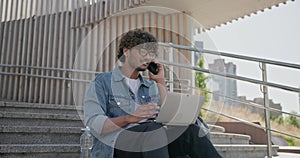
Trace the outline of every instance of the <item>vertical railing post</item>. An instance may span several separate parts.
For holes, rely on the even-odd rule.
[[[169,67],[169,79],[170,85],[169,83],[170,87],[168,88],[170,88],[170,92],[173,92],[174,88],[174,81],[173,76],[174,68],[171,64]],[[173,47],[169,47],[169,62],[172,63],[173,63],[173,56],[174,52],[173,54],[174,49]]]
[[[263,92],[264,100],[264,104],[265,110],[264,108],[265,120],[266,131],[267,139],[267,158],[272,158],[272,145],[271,141],[270,120],[270,111],[269,104],[268,91],[268,87],[265,85],[263,85]],[[267,82],[267,78],[266,63],[262,63],[262,72],[263,82]]]

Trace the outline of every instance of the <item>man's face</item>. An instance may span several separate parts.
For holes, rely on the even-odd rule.
[[[134,47],[134,48],[129,49],[128,55],[126,60],[132,68],[137,70],[140,71],[145,71],[147,68],[149,64],[156,56],[155,52],[151,52],[146,50],[146,49],[138,47]]]

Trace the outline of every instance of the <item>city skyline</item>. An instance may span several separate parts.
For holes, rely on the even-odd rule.
[[[256,113],[260,113],[260,115],[263,111],[252,106],[246,103],[251,102],[264,106],[263,105],[263,98],[259,96],[255,97],[252,99],[248,99],[247,96],[239,95],[237,92],[237,85],[236,80],[228,79],[224,79],[217,77],[213,77],[212,80],[217,88],[218,89],[213,92],[215,94],[226,94],[227,97],[236,99],[237,101],[230,99],[224,98],[224,101],[226,105],[232,106],[243,107],[247,108]],[[221,72],[226,74],[237,75],[236,72],[237,66],[232,62],[226,62],[225,59],[215,59],[213,63],[209,64],[209,69],[214,71]],[[282,108],[281,103],[274,103],[272,98],[269,98],[269,106],[272,108],[279,109],[277,110],[282,110]],[[223,98],[222,97],[218,95],[214,95],[214,100],[223,100]],[[272,113],[274,117],[278,117],[281,113],[272,112]]]

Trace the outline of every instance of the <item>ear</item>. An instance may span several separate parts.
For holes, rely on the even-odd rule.
[[[129,49],[125,48],[123,48],[123,55],[125,55],[127,57]]]

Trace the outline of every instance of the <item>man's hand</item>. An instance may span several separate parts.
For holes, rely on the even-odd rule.
[[[166,95],[167,93],[167,89],[165,83],[164,73],[164,69],[163,64],[160,63],[156,60],[152,61],[155,62],[157,65],[158,63],[158,73],[159,74],[155,75],[149,71],[148,72],[149,78],[150,80],[154,80],[157,84],[158,90],[159,88],[160,98],[160,102],[163,103]]]
[[[154,118],[155,115],[158,114],[159,106],[158,107],[156,103],[147,103],[149,104],[144,104],[139,106],[136,110],[136,111],[129,115],[121,116],[113,118],[110,118],[106,119],[104,126],[102,130],[102,133],[108,133],[116,130],[131,123],[136,123],[144,119],[150,118]]]
[[[149,79],[152,80],[153,80],[157,83],[162,84],[164,85],[165,81],[164,75],[164,71],[163,64],[160,63],[156,60],[152,61],[158,65],[158,73],[159,74],[155,75],[149,71],[148,70]]]
[[[150,118],[154,118],[157,113],[158,115],[159,111],[158,112],[159,108],[159,105],[158,107],[156,103],[149,103],[147,104],[139,105],[135,112],[134,112],[131,114],[127,116],[127,119],[128,123],[135,123],[140,121],[144,119]]]

